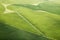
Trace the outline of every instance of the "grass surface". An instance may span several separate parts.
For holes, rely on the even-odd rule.
[[[5,13],[4,12],[0,14],[0,30],[2,31],[0,32],[2,35],[1,35],[2,37],[0,37],[0,38],[7,38],[9,36],[9,38],[14,39],[14,38],[19,39],[19,38],[23,40],[40,40],[41,39],[41,40],[49,40],[50,39],[51,40],[52,39],[52,40],[55,40],[56,39],[56,40],[60,40],[59,36],[60,37],[60,11],[59,10],[60,10],[60,7],[59,4],[56,3],[50,2],[49,1],[46,1],[45,2],[37,5],[32,5],[30,3],[26,2],[26,3],[28,3],[28,4],[19,4],[19,2],[18,1],[16,2],[16,1],[12,0],[12,2],[11,2],[11,0],[9,0],[8,2],[11,3],[12,5],[8,6],[7,9],[11,10],[11,11],[15,11],[11,13],[10,12]],[[13,31],[13,30],[15,30],[16,32],[13,32],[12,34],[9,34],[9,32],[11,30]],[[11,29],[9,27],[14,27]],[[8,3],[3,1],[1,2]],[[17,4],[14,4],[14,3],[17,3]],[[15,35],[15,33],[18,33]],[[14,1],[14,3],[12,3]],[[14,29],[15,27],[16,29]],[[18,29],[18,31],[16,31]],[[9,35],[7,36],[7,34]],[[34,37],[32,38],[32,36]],[[6,31],[9,30],[9,31]],[[47,38],[47,39],[44,39]],[[1,21],[1,20],[3,20]],[[2,29],[4,29],[2,30]],[[22,30],[24,30],[22,31]],[[41,36],[41,35],[43,35]],[[23,36],[21,37],[21,36]],[[25,1],[24,1],[25,2]],[[30,2],[30,1],[29,1]],[[17,2],[18,2],[18,3]],[[3,22],[2,21],[3,21]],[[1,22],[2,22],[2,23]],[[13,29],[13,30],[12,30]],[[4,30],[5,30],[5,31]],[[20,32],[21,31],[21,32]],[[7,32],[8,32],[8,33]],[[11,32],[10,32],[11,33]],[[21,33],[21,34],[20,34]],[[6,34],[6,35],[5,35]],[[14,35],[13,34],[14,34]],[[11,36],[10,36],[11,35]],[[13,36],[12,35],[13,35]],[[38,36],[39,35],[39,36]],[[4,36],[4,37],[3,37]],[[12,37],[11,36],[12,36]],[[17,37],[16,37],[17,36]],[[26,36],[26,37],[25,37]]]
[[[59,33],[60,29],[59,31],[60,26],[59,23],[60,25],[60,16],[56,14],[44,11],[40,10],[33,10],[29,8],[23,7],[19,6],[21,7],[17,6],[16,5],[17,10],[16,8],[17,12],[18,12],[30,21],[35,27],[45,35],[48,37],[52,38],[57,39],[59,40],[60,34],[59,36],[60,32]],[[12,7],[12,9],[13,9],[13,8]],[[58,35],[57,36],[57,34],[58,34]]]

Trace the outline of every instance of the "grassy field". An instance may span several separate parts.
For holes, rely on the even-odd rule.
[[[6,38],[6,37],[10,38],[9,40],[12,39],[16,38],[16,39],[19,39],[19,38],[23,40],[40,40],[41,39],[41,40],[60,40],[60,11],[59,10],[60,10],[60,7],[59,4],[56,3],[53,3],[53,2],[45,2],[37,5],[33,5],[29,3],[28,4],[14,4],[13,2],[12,5],[8,6],[7,9],[8,9],[15,12],[10,13],[9,11],[8,13],[5,13],[4,12],[0,14],[0,30],[1,31],[0,34],[2,37],[0,37],[0,38]],[[13,31],[12,34],[11,34],[11,31]],[[9,2],[11,2],[10,0]],[[7,34],[9,35],[7,36]],[[14,36],[17,36],[17,37]],[[12,35],[10,36],[10,35]],[[3,36],[5,36],[3,37]],[[21,36],[23,36],[21,37]],[[27,36],[25,37],[25,36]],[[25,2],[25,1],[24,2]],[[12,29],[11,29],[12,28]],[[5,31],[4,30],[5,30]],[[7,31],[8,30],[8,31]],[[7,32],[8,32],[8,33]],[[9,33],[10,33],[10,34]],[[15,34],[16,33],[16,34]],[[14,34],[14,35],[13,34]],[[19,35],[19,36],[18,35]],[[24,36],[24,37],[23,37]],[[33,38],[32,38],[33,37]]]
[[[60,37],[59,33],[60,34],[59,30],[60,31],[59,28],[60,28],[60,15],[56,14],[52,12],[44,11],[43,10],[32,10],[32,9],[23,6],[23,7],[21,6],[20,7],[18,5],[15,5],[17,9],[16,9],[18,13],[20,13],[20,15],[24,16],[25,18],[27,18],[38,30],[41,31],[44,35],[46,35],[47,37],[54,38],[54,39],[58,39],[59,40],[59,37]],[[12,8],[12,9],[15,9],[15,8]],[[11,9],[11,8],[9,7]],[[57,35],[58,34],[58,35]]]

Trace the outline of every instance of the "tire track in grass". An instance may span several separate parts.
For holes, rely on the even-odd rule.
[[[30,22],[27,18],[17,11],[15,11],[19,17],[20,17],[30,25],[33,27],[31,28],[33,28],[40,34],[44,37],[45,37],[52,40],[56,40],[56,39],[48,37],[43,33],[45,32],[43,32],[36,26]],[[9,5],[8,4],[8,6],[9,6]],[[11,12],[11,11],[10,10],[10,12]]]
[[[20,13],[16,11],[17,15],[20,17],[30,25],[31,25],[31,27],[35,29],[35,31],[36,29],[38,33],[39,31],[39,34],[43,35],[42,36],[52,40],[56,40],[56,39],[48,37],[43,33],[45,32],[43,32],[37,27],[33,24],[24,16]]]
[[[2,4],[5,8],[4,14],[9,13],[13,13],[14,11],[7,9],[7,5],[8,6],[12,4],[6,4],[2,3]]]

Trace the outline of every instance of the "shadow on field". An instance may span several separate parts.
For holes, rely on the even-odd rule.
[[[49,40],[49,39],[46,38],[42,36],[38,36],[38,35],[31,33],[19,29],[17,29],[12,26],[8,25],[1,22],[0,22],[0,40]],[[50,40],[51,40],[51,39]]]

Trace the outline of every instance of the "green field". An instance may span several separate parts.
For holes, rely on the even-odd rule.
[[[44,2],[37,5],[32,5],[33,1],[32,3],[28,3],[31,1],[27,2],[25,3],[27,4],[21,3],[18,2],[18,3],[15,1],[14,0],[11,2],[12,1],[5,2],[1,0],[1,2],[8,3],[10,4],[11,3],[11,5],[7,6],[7,9],[15,12],[10,12],[4,13],[4,9],[5,10],[3,6],[3,10],[2,8],[1,10],[2,6],[0,8],[1,12],[0,13],[0,36],[1,34],[0,39],[5,40],[3,39],[9,40],[7,39],[12,40],[10,39],[15,40],[60,40],[60,4],[54,1],[54,2],[47,1],[47,0]],[[34,3],[38,1],[36,0],[36,1]],[[12,2],[14,1],[14,3]]]

